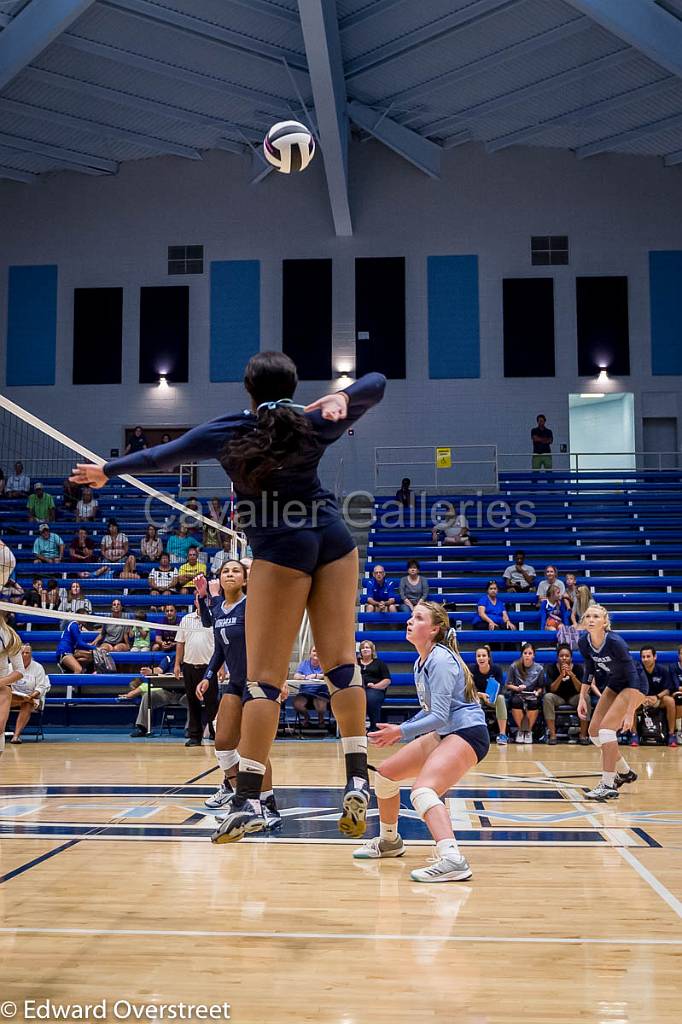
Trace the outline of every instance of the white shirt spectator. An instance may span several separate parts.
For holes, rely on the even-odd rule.
[[[504,579],[509,581],[510,585],[526,588],[530,587],[526,580],[515,563],[505,569],[503,575]],[[534,567],[524,562],[522,568],[527,574],[534,578],[536,574]]]
[[[221,549],[216,552],[211,561],[211,572],[216,576],[218,575],[223,564],[227,561],[233,560],[230,552],[223,549]]]
[[[26,473],[18,475],[14,474],[8,477],[5,488],[7,492],[22,492],[29,493],[31,489],[30,477]]]
[[[37,690],[39,694],[40,705],[44,703],[45,696],[52,686],[41,664],[32,659],[29,664],[25,669],[22,662],[22,679],[14,683],[11,688],[13,693],[24,697],[30,695]]]
[[[76,512],[78,520],[85,520],[94,519],[96,515],[98,507],[98,503],[96,499],[92,498],[88,503],[82,500],[78,501],[76,508]]]
[[[176,634],[176,642],[185,644],[183,663],[194,665],[208,665],[214,652],[214,646],[213,629],[202,625],[199,614],[195,611],[183,616]]]
[[[149,574],[148,579],[149,585],[155,589],[162,590],[170,589],[173,581],[177,575],[177,571],[173,569],[163,570],[159,568],[154,568]]]
[[[549,587],[553,585],[559,588],[561,597],[565,592],[565,585],[561,579],[557,578],[552,582],[546,579],[539,584],[537,590],[537,596],[539,601],[546,597]]]

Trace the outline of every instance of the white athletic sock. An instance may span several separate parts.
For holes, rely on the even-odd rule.
[[[675,725],[676,731],[682,731],[682,718],[677,717],[679,718],[676,718]]]
[[[615,780],[616,772],[608,772],[604,771],[602,774],[602,782],[612,788],[615,786]]]
[[[459,850],[457,842],[454,838],[447,838],[436,843],[436,848],[439,856],[442,858],[450,856],[459,856]]]
[[[273,796],[274,796],[274,791],[272,789],[268,791],[262,791],[261,794],[261,801],[265,801],[267,799]]]
[[[368,744],[367,736],[362,736],[342,737],[341,740],[344,754],[352,754],[356,753],[367,754]]]
[[[616,771],[620,774],[625,774],[631,770],[629,764],[621,754],[616,764]]]
[[[398,830],[397,823],[391,824],[387,824],[383,822],[380,822],[380,838],[388,841],[395,842],[398,837]]]
[[[251,759],[239,756],[239,772],[245,772],[265,775],[266,765]]]
[[[239,763],[239,755],[237,750],[219,750],[215,749],[215,756],[220,767],[224,773]]]

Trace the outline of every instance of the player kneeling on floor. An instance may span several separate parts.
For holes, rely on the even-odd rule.
[[[352,855],[357,860],[399,857],[406,851],[398,830],[400,782],[414,780],[411,795],[412,805],[424,822],[436,844],[436,854],[432,865],[411,871],[411,879],[420,882],[466,881],[472,874],[470,866],[460,851],[455,838],[449,813],[442,798],[465,774],[486,756],[489,748],[489,735],[473,679],[458,650],[455,631],[450,628],[447,613],[439,604],[421,601],[415,607],[407,626],[406,638],[417,648],[419,656],[414,666],[415,685],[422,709],[401,726],[379,722],[378,731],[369,734],[370,742],[379,748],[407,740],[406,746],[383,762],[375,776],[375,787],[380,813],[380,835],[364,844]]]

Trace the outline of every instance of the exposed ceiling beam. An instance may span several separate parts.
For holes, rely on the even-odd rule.
[[[421,126],[420,131],[427,135],[441,135],[443,131],[451,132],[455,129],[469,125],[477,119],[506,108],[545,96],[551,91],[582,81],[592,74],[605,72],[618,67],[635,55],[631,48],[625,47],[620,50],[596,58],[540,80],[515,89],[511,89],[502,94],[476,104],[449,116],[445,116]]]
[[[0,90],[11,81],[28,65],[35,59],[93,4],[95,0],[52,0],[47,5],[39,0],[33,0],[8,22],[0,37]]]
[[[241,126],[207,115],[161,101],[126,92],[119,88],[115,88],[72,77],[46,69],[33,66],[25,69],[22,77],[37,81],[49,86],[115,103],[128,108],[162,115],[178,121],[212,128],[218,131],[245,130],[245,126]]]
[[[100,7],[107,7],[130,17],[136,17],[147,23],[152,22],[220,45],[249,57],[270,64],[276,64],[281,71],[282,60],[286,60],[290,68],[305,73],[307,82],[307,66],[304,58],[296,51],[262,41],[210,21],[172,9],[154,0],[99,0]]]
[[[638,50],[647,57],[676,76],[682,77],[682,21],[651,0],[567,0],[569,5]]]
[[[38,175],[31,173],[14,169],[0,164],[0,178],[13,180],[19,182],[32,184],[38,180]]]
[[[264,14],[264,15],[282,20],[289,23],[298,25],[299,20],[296,12],[277,3],[272,0],[228,0],[229,3],[249,9],[252,12]]]
[[[562,125],[578,126],[591,118],[601,116],[627,106],[636,101],[657,96],[664,89],[678,82],[673,76],[667,76],[658,81],[637,87],[607,98],[561,114],[488,141],[485,148],[490,153],[515,145],[527,143],[546,130]]]
[[[618,149],[620,146],[660,132],[682,127],[682,113],[666,117],[602,139],[582,146],[575,150],[576,156],[581,159]]]
[[[48,109],[0,96],[0,113],[3,111],[60,125],[94,135],[100,139],[121,139],[159,150],[160,153],[171,154],[190,159],[202,159],[199,151],[190,147],[142,133]]]
[[[432,95],[435,91],[451,87],[462,81],[480,74],[488,73],[509,62],[519,59],[557,42],[562,41],[584,31],[591,26],[588,18],[579,17],[499,50],[484,57],[473,61],[384,98],[382,103],[411,101],[418,98]]]
[[[348,29],[370,18],[385,14],[391,9],[399,4],[406,2],[406,0],[376,0],[372,3],[368,3],[365,7],[350,14],[340,20],[339,25],[341,31]]]
[[[76,151],[63,147],[56,146],[40,141],[19,137],[8,133],[0,132],[0,144],[10,149],[24,151],[54,158],[65,164],[71,165],[85,173],[96,174],[103,172],[115,173],[119,167],[116,162]]]
[[[192,70],[109,44],[68,33],[60,38],[59,42],[70,48],[165,77],[169,78],[176,84],[182,82],[219,93],[223,96],[232,95],[254,102],[274,101],[285,102],[287,98],[276,94],[268,93],[214,76]]]
[[[213,147],[237,155],[242,156],[248,147],[243,143],[238,142],[234,140],[225,138],[219,138],[214,142]]]
[[[441,40],[460,30],[500,13],[504,10],[517,5],[522,0],[474,0],[465,7],[442,16],[424,26],[408,32],[349,61],[345,64],[346,80],[348,81],[397,59],[425,44]]]
[[[430,177],[439,179],[441,172],[441,162],[442,152],[441,147],[387,117],[383,112],[377,111],[354,100],[349,104],[348,111],[353,122],[381,142],[407,160]]]
[[[682,149],[669,153],[664,157],[664,162],[665,166],[674,166],[682,163]]]
[[[274,171],[274,167],[266,161],[261,151],[254,146],[251,151],[251,175],[250,180],[251,184],[258,184],[272,172]]]
[[[348,135],[349,131],[345,84],[335,0],[298,0],[299,11],[310,76],[319,135],[336,236],[352,236],[352,224],[348,191],[347,166]]]
[[[448,150],[470,142],[475,140],[472,132],[468,130],[463,130],[443,140],[442,149]]]

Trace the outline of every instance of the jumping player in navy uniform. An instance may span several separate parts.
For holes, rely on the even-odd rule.
[[[442,798],[468,771],[485,757],[489,749],[489,736],[484,714],[472,676],[459,654],[455,634],[441,605],[421,601],[415,607],[407,626],[406,638],[416,647],[419,655],[414,667],[415,686],[422,706],[417,714],[401,725],[378,723],[377,731],[370,734],[370,742],[381,747],[405,740],[407,745],[382,763],[375,776],[374,784],[380,810],[380,835],[366,843],[352,854],[355,860],[399,857],[406,851],[398,831],[401,781],[414,780],[410,798],[415,810],[425,823],[436,844],[436,857],[432,865],[411,871],[413,881],[428,883],[468,880],[472,872],[455,839],[450,816]]]
[[[632,730],[635,714],[648,692],[646,680],[639,674],[624,639],[612,630],[607,608],[594,604],[582,615],[581,624],[586,630],[577,643],[586,665],[585,682],[581,685],[578,714],[581,719],[586,719],[590,685],[593,678],[602,692],[589,724],[589,735],[592,742],[602,750],[602,781],[586,795],[586,799],[603,802],[618,797],[618,790],[623,784],[636,781],[637,776],[619,751],[616,732],[620,729]]]
[[[291,402],[297,383],[296,365],[283,353],[263,352],[253,357],[246,367],[244,383],[251,400],[251,411],[220,417],[194,428],[173,441],[107,462],[102,468],[82,463],[75,468],[72,481],[102,488],[116,474],[170,470],[179,463],[214,458],[222,464],[235,486],[239,527],[245,531],[253,552],[246,617],[247,667],[237,783],[231,810],[220,829],[225,841],[237,841],[247,832],[264,829],[260,799],[265,769],[278,724],[281,690],[287,676],[290,655],[306,607],[331,696],[332,708],[342,736],[347,778],[339,827],[344,834],[360,838],[365,832],[369,790],[367,775],[366,701],[354,648],[355,608],[358,573],[358,551],[331,494],[321,486],[316,469],[327,448],[384,396],[385,377],[371,372],[344,390],[323,397],[305,408]]]
[[[220,700],[216,722],[215,756],[225,776],[215,794],[204,802],[214,812],[217,818],[226,818],[233,796],[239,758],[238,748],[247,671],[245,633],[245,624],[247,568],[241,561],[229,560],[222,565],[218,579],[207,585],[205,578],[200,576],[195,580],[202,624],[214,628],[214,654],[207,668],[205,678],[197,685],[197,698],[202,699],[206,690],[223,665],[227,668],[228,680],[219,685]],[[281,827],[282,822],[272,788],[272,766],[268,760],[261,796],[261,804],[266,826],[270,830]],[[219,829],[211,838],[213,842],[221,842]],[[216,583],[221,594],[212,593]]]

